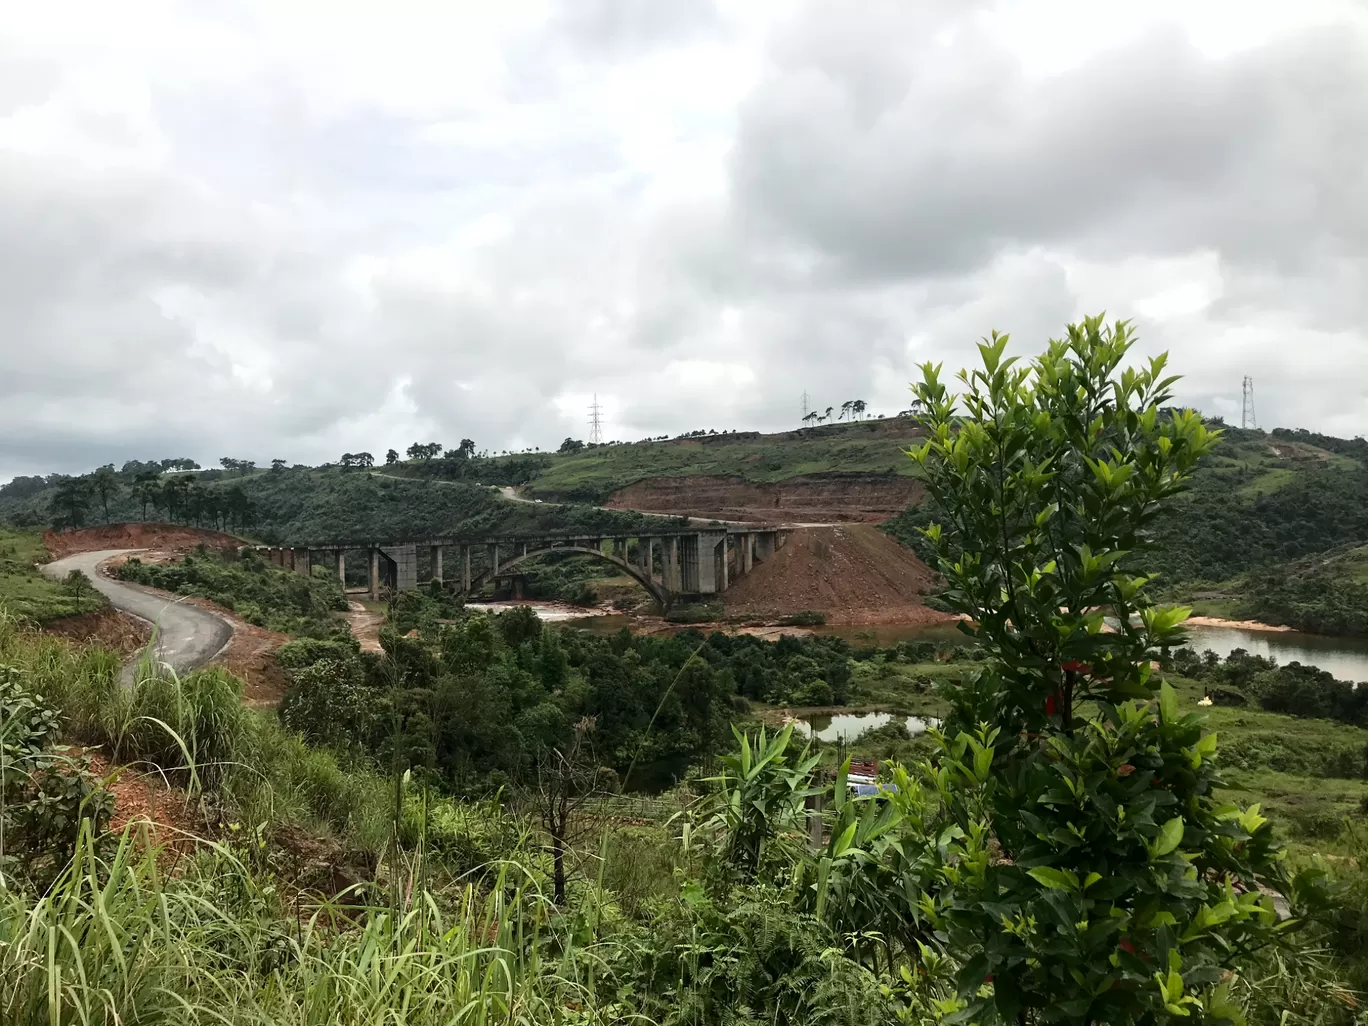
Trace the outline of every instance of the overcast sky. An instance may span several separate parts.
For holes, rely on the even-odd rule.
[[[1302,426],[1347,436],[1368,432],[1368,10],[1356,0],[1070,2],[659,0],[295,2],[44,2],[0,11],[0,477],[175,455],[323,462],[347,451],[469,438],[494,451],[584,437],[591,394],[603,404],[610,439],[700,428],[780,429],[797,423],[804,390],[818,409],[857,397],[887,414],[905,408],[916,363],[965,364],[977,338],[997,327],[1026,355],[1088,311],[1134,318],[1146,353],[1169,348],[1185,401],[1238,422],[1242,376],[1254,377],[1261,426]]]

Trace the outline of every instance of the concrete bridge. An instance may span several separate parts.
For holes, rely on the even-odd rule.
[[[493,580],[516,578],[521,564],[538,556],[558,552],[585,553],[613,565],[638,582],[664,607],[678,597],[702,597],[723,593],[733,581],[750,572],[754,565],[768,560],[787,541],[789,529],[776,526],[733,524],[640,532],[535,532],[481,537],[442,537],[411,540],[334,540],[287,548],[263,546],[252,547],[270,561],[308,575],[320,560],[334,569],[345,589],[347,557],[354,555],[367,559],[367,593],[377,600],[383,590],[406,592],[429,580],[447,581],[443,570],[454,557],[453,586],[459,572],[459,590],[466,595]]]

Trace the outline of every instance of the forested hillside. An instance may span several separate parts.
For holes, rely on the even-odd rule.
[[[78,526],[108,522],[164,520],[229,530],[270,543],[291,544],[339,538],[394,537],[585,527],[629,527],[645,519],[636,514],[557,505],[507,502],[491,488],[473,484],[398,479],[359,469],[297,467],[266,470],[150,474],[144,470],[107,471],[79,477],[22,478],[0,489],[0,521],[23,527]]]
[[[1172,598],[1195,602],[1201,610],[1326,633],[1368,635],[1368,503],[1368,442],[1279,429],[1269,433],[1226,428],[1222,441],[1193,474],[1192,488],[1159,517],[1153,528],[1154,550],[1145,562],[1161,575],[1162,590]],[[885,523],[885,530],[929,556],[916,530],[936,517],[932,509],[919,507]]]

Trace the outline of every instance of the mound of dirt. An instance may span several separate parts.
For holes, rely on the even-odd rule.
[[[64,532],[48,531],[44,536],[44,544],[54,560],[79,553],[124,548],[153,548],[174,551],[185,551],[202,544],[218,548],[238,547],[244,543],[239,539],[219,532],[176,525],[155,523],[123,523],[103,525]]]
[[[947,622],[953,617],[924,606],[922,596],[932,588],[935,574],[911,552],[873,526],[862,524],[796,530],[770,560],[755,564],[751,572],[737,580],[722,596],[729,613],[771,618],[809,610],[825,612],[828,623],[845,624],[899,623],[908,624]]]
[[[62,618],[46,623],[42,629],[47,633],[54,633],[80,643],[103,647],[128,657],[145,647],[151,636],[151,626],[144,621],[125,613],[110,609]]]
[[[916,480],[896,475],[850,473],[799,476],[775,483],[758,483],[727,476],[658,477],[637,482],[613,494],[606,504],[609,508],[730,520],[765,522],[879,522],[906,509],[920,500],[923,488]]]

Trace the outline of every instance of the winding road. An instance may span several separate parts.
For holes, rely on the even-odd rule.
[[[116,608],[155,625],[155,658],[182,673],[203,665],[217,655],[232,637],[233,629],[227,621],[199,607],[145,591],[102,576],[98,572],[99,565],[110,558],[144,550],[138,549],[113,549],[77,554],[42,565],[41,570],[49,578],[64,579],[74,568],[83,571],[98,591]],[[125,668],[125,680],[130,683],[133,663]]]

